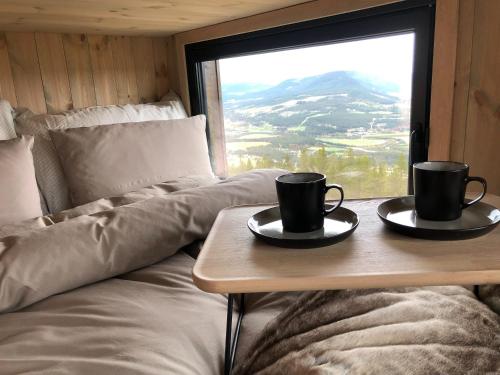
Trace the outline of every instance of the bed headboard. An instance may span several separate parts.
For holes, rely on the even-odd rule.
[[[171,38],[159,37],[142,37],[26,32],[0,32],[0,97],[9,101],[13,107],[26,107],[37,113],[54,113],[70,109],[98,105],[120,104],[150,102],[157,100],[169,90],[168,47]]]

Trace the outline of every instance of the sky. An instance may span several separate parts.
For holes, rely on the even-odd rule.
[[[287,79],[294,79],[317,75],[333,71],[355,71],[373,76],[386,81],[399,83],[402,93],[410,93],[414,43],[414,33],[400,35],[390,36],[304,48],[223,59],[219,60],[221,84],[236,83],[256,83],[268,85],[274,85]]]

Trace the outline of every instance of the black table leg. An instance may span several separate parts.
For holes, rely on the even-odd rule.
[[[240,295],[239,313],[234,335],[234,337],[232,333],[232,322],[233,308],[235,296],[234,294],[229,294],[228,297],[227,320],[226,331],[225,352],[224,375],[230,375],[234,362],[237,346],[241,325],[242,320],[244,313],[244,294]]]
[[[477,298],[479,299],[480,298],[479,293],[479,285],[474,285],[473,287],[473,291],[476,297]]]

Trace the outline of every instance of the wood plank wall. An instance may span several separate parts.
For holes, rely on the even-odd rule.
[[[490,193],[500,194],[500,52],[499,44],[500,36],[500,1],[480,0],[460,0],[459,25],[457,57],[457,63],[455,77],[455,90],[453,112],[453,122],[450,155],[452,159],[467,162],[471,167],[471,174],[485,177],[488,183],[488,189]],[[480,187],[472,187],[474,191]]]
[[[168,55],[169,38],[138,37],[96,35],[20,32],[0,32],[0,98],[6,99],[15,107],[26,107],[37,113],[54,113],[70,109],[99,105],[151,102],[159,99],[169,90]]]

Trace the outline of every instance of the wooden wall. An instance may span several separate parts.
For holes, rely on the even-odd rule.
[[[500,1],[484,0],[460,0],[460,10],[459,15],[457,61],[455,76],[455,85],[450,158],[456,160],[463,161],[470,164],[472,174],[485,177],[488,182],[488,190],[493,193],[500,194],[500,44]]]
[[[156,101],[167,92],[169,87],[168,52],[169,38],[94,35],[21,32],[1,32],[0,37],[0,97],[11,102],[12,106],[27,107],[38,113],[53,113],[69,109],[98,105],[135,103]]]

